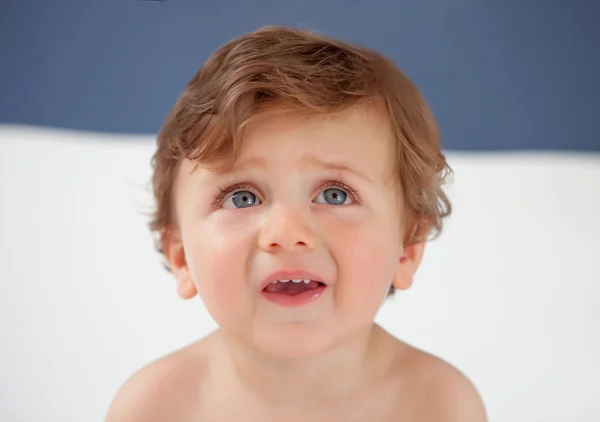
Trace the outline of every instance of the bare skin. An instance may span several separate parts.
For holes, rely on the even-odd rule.
[[[485,410],[476,389],[464,375],[444,361],[394,338],[375,325],[370,340],[370,358],[367,375],[360,384],[336,385],[336,392],[320,389],[318,385],[308,388],[292,381],[295,377],[310,378],[310,368],[303,368],[300,377],[296,368],[289,368],[289,382],[277,390],[272,389],[265,378],[253,376],[242,381],[234,369],[221,332],[217,331],[206,338],[156,361],[136,373],[124,384],[111,406],[106,421],[182,422],[209,421],[213,422],[261,421],[346,421],[443,422],[447,421],[486,422]],[[320,383],[322,388],[326,389],[330,382],[317,374],[313,378],[313,384]],[[349,371],[354,374],[361,371]]]
[[[420,263],[426,242],[404,242],[405,234],[413,230],[401,209],[389,178],[395,141],[382,109],[358,107],[328,116],[263,115],[247,128],[239,160],[226,174],[184,160],[174,188],[178,227],[164,237],[164,250],[176,280],[178,294],[185,300],[199,295],[220,330],[193,345],[154,362],[134,375],[120,390],[109,412],[107,422],[266,421],[386,421],[485,422],[484,406],[471,383],[456,369],[439,359],[395,339],[372,322],[390,288],[408,290]],[[277,270],[304,270],[316,275],[326,286],[318,299],[293,307],[273,303],[264,297],[264,282]]]

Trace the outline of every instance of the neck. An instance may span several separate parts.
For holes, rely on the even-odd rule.
[[[375,365],[379,362],[375,355],[379,348],[375,346],[381,343],[382,331],[379,327],[372,325],[320,354],[299,359],[287,359],[274,357],[241,344],[221,333],[222,344],[229,352],[222,355],[228,372],[246,392],[263,402],[271,404],[297,401],[298,398],[320,400],[344,397],[356,392],[378,373]]]

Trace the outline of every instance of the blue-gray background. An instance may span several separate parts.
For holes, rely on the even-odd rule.
[[[597,127],[600,109],[600,1],[576,1],[395,0],[286,0],[220,1],[180,0],[145,1],[139,0],[64,0],[12,1],[2,0],[0,8],[0,123],[38,125],[101,132],[146,134],[155,133],[186,82],[214,50],[236,36],[264,25],[290,25],[311,29],[371,47],[389,55],[420,87],[438,118],[445,148],[453,150],[563,150],[600,151]]]

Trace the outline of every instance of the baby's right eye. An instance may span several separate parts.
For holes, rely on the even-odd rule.
[[[255,194],[249,191],[245,190],[238,190],[229,195],[224,199],[223,204],[223,208],[228,209],[236,209],[245,208],[257,205],[260,205],[260,201]]]

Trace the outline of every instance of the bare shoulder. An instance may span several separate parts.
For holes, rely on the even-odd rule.
[[[207,361],[204,344],[205,339],[193,344],[159,359],[138,370],[123,384],[115,396],[109,408],[105,422],[135,422],[140,421],[149,422],[185,420],[189,418],[199,397],[203,379],[207,372]]]
[[[414,393],[413,401],[416,405],[414,412],[414,420],[421,422],[459,422],[487,422],[487,417],[484,405],[481,397],[473,383],[459,370],[448,362],[421,350],[402,343],[404,349],[401,361],[402,371],[409,387]]]

